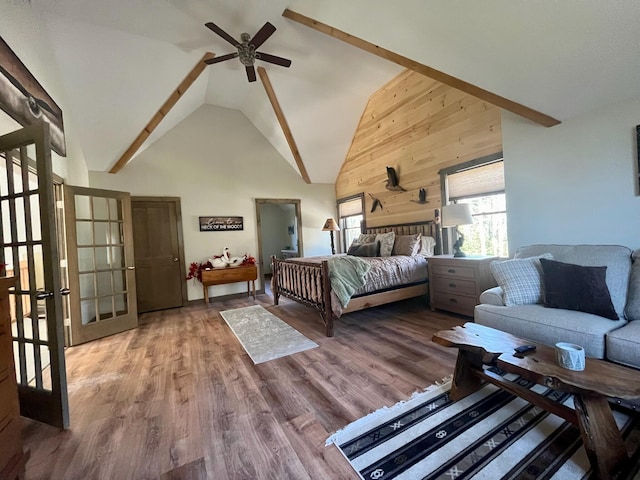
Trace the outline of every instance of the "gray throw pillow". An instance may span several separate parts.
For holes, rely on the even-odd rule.
[[[410,235],[395,235],[394,244],[392,252],[392,255],[400,255],[411,256],[416,255],[420,247],[420,243],[421,233]]]
[[[347,255],[357,256],[362,257],[379,257],[380,242],[364,243],[356,243],[354,242],[348,250]]]
[[[503,299],[506,306],[533,304],[542,303],[544,298],[543,291],[542,268],[540,262],[540,258],[553,260],[553,255],[548,253],[540,256],[500,261],[495,261],[490,264],[490,270],[498,284],[503,289]]]

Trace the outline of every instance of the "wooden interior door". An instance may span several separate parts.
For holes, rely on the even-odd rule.
[[[69,346],[77,345],[137,327],[138,323],[130,198],[130,193],[66,185],[64,189],[65,221],[67,240],[71,320]]]
[[[186,272],[182,239],[180,199],[163,197],[132,197],[133,230],[136,276],[137,305],[139,313],[178,307],[182,307],[186,302],[187,297],[185,276]]]
[[[9,297],[13,346],[21,415],[62,428],[69,427],[69,416],[64,351],[64,334],[62,304],[62,295],[68,291],[61,290],[55,203],[50,147],[49,126],[42,121],[20,130],[0,137],[0,157],[4,157],[0,171],[0,208],[2,216],[0,262],[6,265],[4,272],[15,277],[16,285]]]

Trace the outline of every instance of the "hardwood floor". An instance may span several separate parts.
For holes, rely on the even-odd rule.
[[[25,446],[31,450],[26,479],[159,479],[163,480],[190,479],[354,479],[359,478],[334,446],[325,447],[325,439],[333,432],[380,407],[392,405],[453,372],[456,351],[431,343],[433,332],[466,322],[465,318],[430,312],[423,302],[415,299],[350,314],[337,321],[335,338],[324,337],[324,326],[315,311],[285,299],[275,308],[269,295],[259,295],[257,301],[321,346],[314,349],[255,366],[217,312],[255,304],[251,298],[185,307],[142,315],[140,328],[66,350],[71,422],[71,429],[65,432],[25,419]]]

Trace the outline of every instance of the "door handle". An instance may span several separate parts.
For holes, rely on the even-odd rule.
[[[127,266],[126,268],[129,270],[135,270],[135,266]]]
[[[63,296],[69,295],[70,294],[70,290],[67,288],[61,288],[60,290],[60,294]]]
[[[173,257],[173,262],[178,262],[179,260],[176,256],[174,259]]]
[[[54,293],[52,292],[47,291],[43,290],[38,290],[35,296],[37,300],[44,300],[48,298],[50,298],[54,296]]]

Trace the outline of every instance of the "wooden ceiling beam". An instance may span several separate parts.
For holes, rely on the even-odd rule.
[[[301,157],[299,151],[288,124],[266,71],[263,67],[257,67],[258,73],[279,123],[286,138],[300,173],[304,181],[309,185],[311,182]]]
[[[215,53],[207,52],[203,56],[182,81],[151,119],[117,162],[112,167],[108,172],[114,174],[121,170],[131,159],[151,134],[183,95],[201,74],[208,65],[204,61],[215,57]]]
[[[433,79],[515,114],[547,127],[558,125],[560,121],[552,117],[510,100],[440,71],[388,50],[318,21],[286,8],[282,15],[289,19],[380,57]]]

